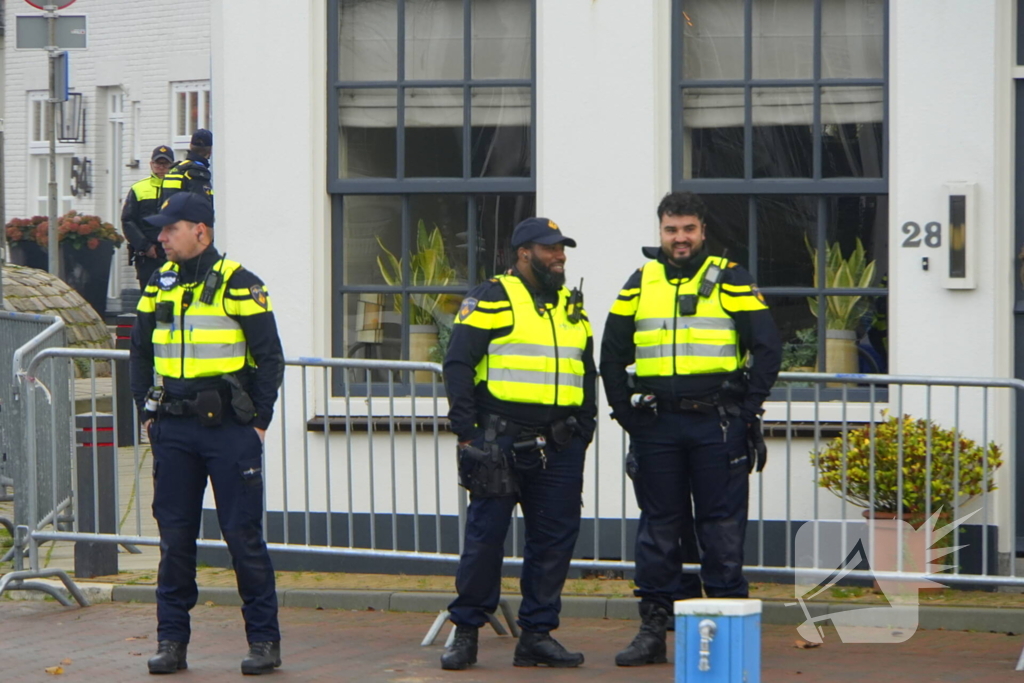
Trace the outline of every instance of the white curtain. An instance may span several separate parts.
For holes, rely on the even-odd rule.
[[[405,20],[406,80],[462,80],[464,75],[463,0],[406,0]],[[339,75],[342,80],[363,81],[397,81],[397,0],[342,0],[340,15]],[[472,67],[474,79],[530,77],[531,33],[531,0],[472,0]],[[423,89],[406,89],[405,113],[406,127],[457,127],[463,124],[463,90],[459,88]],[[530,121],[530,93],[528,88],[477,88],[471,94],[472,124],[480,126],[528,125]],[[339,101],[341,125],[357,127],[396,127],[397,91],[392,89],[343,90]]]
[[[808,79],[813,77],[813,0],[753,0],[752,66],[754,79]],[[883,0],[822,0],[822,78],[882,78]],[[684,47],[683,78],[696,80],[743,79],[743,0],[685,0],[683,18]],[[694,88],[684,91],[684,121],[686,128],[713,128],[742,126],[744,117],[742,88]],[[810,125],[813,119],[812,90],[806,87],[755,88],[752,99],[753,125]],[[882,87],[827,87],[822,94],[822,123],[833,124],[881,122],[883,115]]]

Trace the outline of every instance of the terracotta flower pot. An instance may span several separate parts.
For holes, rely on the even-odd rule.
[[[905,529],[901,540],[898,529],[900,522],[906,522],[918,529],[926,520],[922,513],[904,513],[899,515],[891,512],[864,510],[862,514],[874,528],[874,554],[871,569],[875,571],[883,571],[928,572],[928,549],[924,535],[907,534]],[[941,594],[945,588],[940,586],[919,588],[920,593],[924,595],[934,595]],[[898,560],[902,555],[902,567],[898,568]],[[933,534],[931,538],[933,547],[937,538]],[[873,587],[876,591],[880,590],[876,580]],[[947,537],[941,542],[948,545]]]

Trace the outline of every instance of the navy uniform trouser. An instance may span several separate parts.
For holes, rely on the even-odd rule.
[[[738,417],[726,417],[725,431],[719,415],[693,412],[677,413],[660,412],[652,425],[635,431],[631,436],[638,462],[638,473],[634,480],[634,489],[641,512],[635,550],[637,596],[670,609],[673,600],[700,596],[700,588],[696,578],[681,573],[681,564],[693,551],[685,551],[686,539],[692,538],[694,526],[702,550],[700,578],[708,597],[748,597],[748,585],[742,573],[744,541],[748,507],[748,461],[746,457],[746,427]]]
[[[241,425],[226,415],[221,427],[202,427],[195,417],[162,416],[150,426],[151,445],[154,455],[154,488],[153,513],[159,527],[161,546],[157,594],[158,640],[190,641],[189,611],[196,604],[198,593],[196,582],[196,544],[207,477],[212,482],[220,527],[232,558],[245,621],[247,638],[250,643],[280,640],[275,578],[262,530],[263,496],[262,443],[254,427]]]
[[[449,606],[452,621],[458,625],[480,627],[487,623],[487,615],[496,611],[500,597],[500,584],[505,542],[515,504],[520,504],[525,524],[525,544],[520,585],[523,598],[517,622],[524,631],[547,632],[558,628],[562,591],[580,526],[584,464],[586,445],[579,437],[574,437],[564,450],[558,451],[549,446],[546,467],[542,467],[535,453],[525,456],[531,469],[519,472],[520,495],[488,498],[472,497],[467,512],[464,548],[456,576],[457,597]],[[512,439],[500,436],[497,443],[507,452]]]

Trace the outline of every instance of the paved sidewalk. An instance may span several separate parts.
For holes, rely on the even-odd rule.
[[[515,640],[482,632],[479,666],[463,673],[439,670],[440,643],[424,649],[418,645],[433,618],[431,614],[283,608],[281,614],[284,637],[284,666],[269,681],[343,681],[413,683],[432,681],[482,682],[503,681],[626,681],[633,683],[673,681],[672,665],[625,670],[615,667],[611,658],[635,633],[636,621],[608,619],[565,619],[558,636],[568,647],[584,651],[588,662],[579,670],[516,669],[510,665]],[[63,608],[53,602],[1,601],[0,606],[0,680],[29,682],[54,680],[114,683],[147,680],[146,660],[155,648],[155,610],[153,605],[110,603],[84,609]],[[825,646],[805,651],[794,646],[797,635],[793,626],[764,626],[762,681],[839,682],[863,683],[867,681],[1024,682],[1024,672],[1012,671],[1022,644],[1021,636],[931,630],[918,632],[909,642],[896,645],[843,645],[827,630]],[[193,612],[193,643],[189,658],[190,668],[173,680],[230,681],[240,679],[238,663],[245,650],[243,624],[237,608],[200,605]],[[44,669],[64,662],[61,676],[46,675]]]

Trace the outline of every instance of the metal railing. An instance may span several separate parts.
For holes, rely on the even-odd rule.
[[[376,570],[388,570],[388,562],[457,563],[462,548],[466,497],[457,484],[453,436],[447,430],[439,364],[349,359],[302,358],[288,361],[275,419],[265,447],[265,527],[270,551],[310,569],[320,558],[341,557],[374,562]],[[948,585],[1024,585],[1024,578],[1016,575],[1012,552],[1000,554],[994,544],[1012,544],[1016,536],[1014,410],[1023,381],[938,377],[783,373],[767,415],[770,450],[768,469],[752,478],[746,573],[759,577],[830,576],[835,567],[804,566],[794,555],[794,533],[804,521],[814,524],[815,534],[848,534],[861,509],[821,488],[817,460],[809,456],[839,437],[845,462],[848,445],[842,437],[855,427],[877,428],[882,408],[940,422],[986,445],[996,433],[1003,435],[1006,456],[999,474],[1000,490],[978,494],[968,503],[953,490],[953,518],[976,508],[969,533],[977,542],[954,552],[952,571],[940,576]],[[622,466],[627,437],[616,428],[611,434],[599,434],[589,452],[585,477],[583,526],[572,565],[575,569],[617,573],[631,570],[637,512]],[[38,544],[54,541],[87,541],[148,546],[160,544],[157,536],[145,533],[150,513],[142,511],[147,479],[141,475],[145,449],[137,444],[129,454],[119,450],[134,506],[118,501],[118,533],[82,532],[77,514],[70,530],[59,529],[30,509],[31,522],[16,534],[16,545],[26,547],[38,572]],[[22,375],[35,377],[43,363],[68,363],[70,358],[111,361],[117,373],[128,352],[45,349],[32,358]],[[849,570],[849,579],[923,580],[930,574],[897,565],[894,571]],[[515,513],[507,545],[507,565],[521,565],[522,518]],[[37,472],[56,466],[70,454],[48,452],[37,443],[28,450]],[[225,548],[210,514],[197,545],[202,549]],[[794,401],[791,381],[813,385],[813,401]],[[849,401],[848,389],[857,386],[868,392],[866,402]],[[40,414],[27,411],[25,418],[32,434]],[[904,497],[906,484],[898,475],[895,496]],[[32,382],[21,383],[26,396],[40,390]],[[924,445],[929,463],[940,445]],[[699,572],[697,564],[686,564],[683,571]],[[901,463],[907,445],[897,443]],[[97,504],[93,501],[76,500],[77,506]],[[931,500],[930,480],[923,498]],[[960,480],[954,463],[954,489]]]

